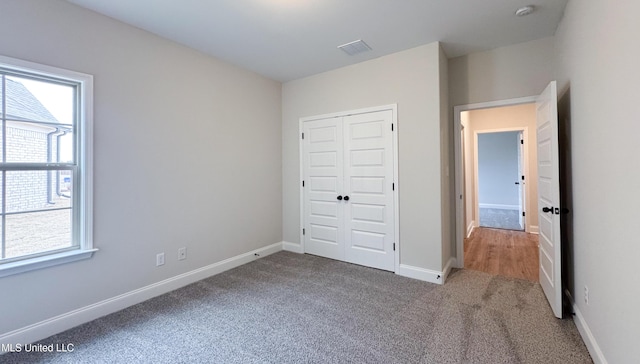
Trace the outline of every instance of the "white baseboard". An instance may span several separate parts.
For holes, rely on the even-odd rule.
[[[443,273],[443,284],[445,283],[448,276],[454,266],[456,266],[456,258],[452,257],[448,260],[448,261],[444,268]]]
[[[606,364],[608,363],[604,356],[591,331],[589,327],[577,305],[576,305],[572,296],[568,290],[566,290],[565,293],[569,299],[571,305],[574,313],[574,322],[593,360],[595,364]]]
[[[580,311],[577,306],[578,305],[573,304],[573,309],[575,314],[574,321],[579,332],[583,339],[592,358],[596,364],[606,364],[608,363],[603,354],[593,335]]]
[[[468,238],[471,234],[474,228],[476,227],[475,223],[476,222],[472,220],[467,227],[467,232],[466,237]]]
[[[539,226],[531,225],[530,224],[528,233],[535,234],[539,234]]]
[[[479,208],[489,208],[496,209],[515,210],[519,210],[519,206],[517,205],[494,204],[488,204],[480,203],[479,206]]]
[[[36,323],[10,332],[0,334],[0,345],[15,344],[27,344],[35,342],[82,324],[142,302],[154,297],[161,295],[198,281],[261,258],[277,252],[283,250],[283,241],[261,248],[188,272],[164,280],[111,298]]]
[[[282,242],[283,246],[283,250],[286,251],[288,251],[296,253],[303,254],[304,252],[301,244],[298,244],[284,241]]]
[[[396,274],[403,276],[428,282],[438,284],[443,284],[445,276],[443,272],[421,268],[403,264],[400,264],[399,268]]]

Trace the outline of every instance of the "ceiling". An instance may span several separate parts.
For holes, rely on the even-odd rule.
[[[553,35],[562,16],[567,0],[179,0],[66,0],[71,2],[172,40],[265,76],[283,82],[300,78],[437,41],[442,42],[445,52],[449,58]],[[350,57],[336,46],[362,38],[373,50]],[[515,10],[526,5],[536,5],[535,12],[525,17],[514,16]]]

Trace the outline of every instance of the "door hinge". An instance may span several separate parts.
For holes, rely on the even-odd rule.
[[[394,241],[393,246],[393,251],[397,250],[396,249],[396,244]]]
[[[520,140],[521,144],[525,144],[524,143],[523,139]]]
[[[394,125],[392,122],[391,126],[391,130],[394,131]]]
[[[395,191],[395,183],[392,183],[392,190]]]
[[[302,234],[305,235],[305,230],[303,227],[302,232]]]
[[[304,139],[304,131],[302,134],[302,139]]]
[[[521,179],[524,181],[525,180],[525,176],[521,176]]]
[[[525,212],[523,210],[522,214],[523,218],[525,216]]]
[[[305,187],[305,182],[303,179],[302,183],[302,187]]]

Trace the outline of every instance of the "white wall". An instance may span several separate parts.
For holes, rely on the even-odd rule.
[[[398,107],[399,156],[400,258],[402,264],[441,271],[443,266],[442,257],[441,168],[440,69],[440,48],[438,42],[283,84],[283,124],[282,128],[283,182],[283,232],[285,241],[299,244],[300,236],[299,119],[303,117],[396,103]]]
[[[449,102],[448,58],[440,46],[439,53],[439,92],[440,132],[441,185],[441,205],[442,227],[442,261],[443,269],[446,269],[448,263],[454,264],[448,260],[455,258],[456,253],[455,230],[455,200],[454,196],[455,188],[453,174],[453,167],[455,164],[452,159],[454,146],[452,137],[453,129],[453,125],[450,120],[451,116]]]
[[[573,228],[572,258],[575,265],[572,273],[571,292],[575,299],[579,315],[590,330],[601,352],[601,357],[610,363],[627,363],[638,362],[640,351],[638,340],[640,336],[640,294],[637,265],[640,254],[637,208],[640,203],[640,195],[635,191],[640,184],[640,171],[638,167],[638,137],[640,130],[636,109],[630,107],[637,104],[640,97],[640,43],[638,37],[640,26],[636,16],[640,11],[640,1],[610,1],[602,0],[582,1],[570,0],[563,19],[556,33],[557,73],[562,104],[567,104],[571,111],[561,113],[561,123],[570,123],[571,160],[573,177],[573,206],[572,210]],[[583,294],[585,284],[589,289],[589,305],[585,304]]]
[[[553,36],[536,40],[454,58],[449,60],[449,75],[450,105],[453,106],[531,96],[540,94],[553,78],[553,71],[554,43]]]
[[[519,181],[518,172],[518,164],[519,132],[499,132],[495,133],[478,133],[478,189],[479,193],[478,200],[481,207],[484,205],[503,205],[514,206],[514,210],[518,208],[520,198],[518,191],[518,187],[514,182]]]
[[[99,250],[92,259],[0,279],[1,304],[0,334],[29,325],[228,258],[281,241],[281,87],[279,83],[240,69],[148,33],[62,1],[1,0],[0,54],[94,75],[95,137],[94,168],[94,242]],[[177,249],[182,246],[188,247],[188,260],[177,262]],[[166,254],[166,265],[155,267],[155,255],[163,250]]]

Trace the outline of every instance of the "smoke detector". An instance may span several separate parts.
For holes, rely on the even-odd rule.
[[[337,47],[346,53],[351,56],[361,53],[366,52],[371,50],[371,46],[370,48],[364,41],[360,40],[356,40],[339,46]]]
[[[522,17],[530,14],[534,11],[535,7],[532,5],[527,5],[529,6],[522,7],[516,10],[515,15]]]

